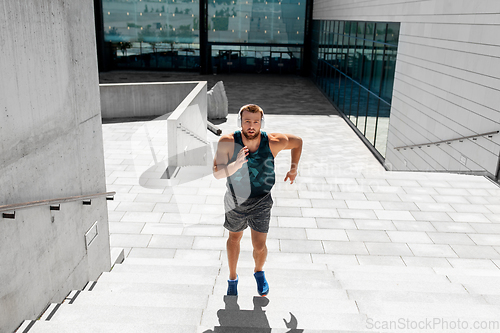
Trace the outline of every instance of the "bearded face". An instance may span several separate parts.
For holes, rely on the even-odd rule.
[[[245,110],[242,114],[242,133],[246,139],[251,140],[258,138],[260,134],[261,122],[261,113],[252,113]]]

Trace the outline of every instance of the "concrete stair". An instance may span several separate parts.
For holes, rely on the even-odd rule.
[[[62,304],[52,305],[27,332],[34,333],[57,332],[197,332],[377,332],[375,328],[369,329],[370,320],[397,320],[408,318],[413,321],[423,321],[435,318],[451,321],[458,320],[471,322],[494,320],[500,312],[500,298],[494,293],[486,294],[471,292],[466,285],[478,288],[500,282],[500,273],[490,270],[417,267],[374,266],[348,266],[334,269],[324,264],[305,264],[293,270],[289,264],[271,263],[265,268],[271,290],[267,298],[257,296],[251,261],[241,261],[239,269],[240,280],[237,297],[224,296],[227,288],[227,267],[222,266],[220,261],[187,261],[172,259],[130,258],[115,266],[111,272],[103,274],[91,290],[73,291]],[[291,323],[288,329],[286,323]]]
[[[143,230],[166,230],[171,222],[181,229],[175,236],[142,232],[138,236],[151,237],[148,247],[132,245],[131,254],[137,248],[140,257],[152,254],[160,246],[174,250],[173,258],[158,258],[160,251],[148,258],[130,256],[83,290],[72,292],[62,304],[53,306],[38,321],[25,323],[18,331],[31,333],[64,332],[167,332],[198,333],[219,332],[238,333],[271,332],[275,333],[322,332],[457,332],[452,328],[441,325],[423,329],[412,325],[440,319],[442,323],[498,321],[498,327],[482,328],[481,332],[500,332],[500,273],[495,255],[486,263],[489,253],[495,254],[495,242],[474,230],[495,224],[494,208],[480,217],[464,210],[482,211],[471,203],[459,208],[450,205],[477,194],[485,208],[497,203],[497,190],[486,178],[462,175],[381,171],[378,163],[368,168],[361,162],[359,173],[323,175],[313,168],[305,169],[296,184],[276,184],[272,223],[275,233],[269,236],[269,257],[264,269],[271,288],[269,295],[263,298],[257,295],[248,231],[244,236],[238,269],[238,297],[225,297],[229,272],[225,255],[225,234],[217,232],[209,236],[204,233],[211,224],[220,225],[223,218],[212,205],[221,204],[210,196],[224,192],[224,184],[213,180],[211,175],[192,181],[188,168],[179,173],[190,180],[172,189],[170,204],[178,208],[170,217],[145,224]],[[470,256],[454,242],[458,232],[466,238],[471,233],[477,234],[478,250]],[[352,145],[343,145],[341,150],[321,161],[327,171],[334,158],[345,156]],[[320,138],[312,131],[300,134],[319,147],[324,147],[325,137]],[[357,153],[337,165],[341,171],[360,159]],[[304,150],[304,160],[316,161],[322,152]],[[188,204],[191,195],[206,196],[204,203]],[[175,237],[185,240],[177,249],[166,241],[176,241]],[[142,217],[139,213],[134,219],[120,222],[138,224]],[[179,216],[193,222],[187,226],[179,223]],[[452,267],[455,259],[460,259],[463,266]],[[327,139],[333,143],[344,138],[340,136]],[[400,324],[401,319],[405,325],[389,327],[393,323]],[[454,238],[449,243],[442,241],[447,237]],[[487,263],[489,269],[476,268]],[[437,234],[443,238],[430,239]],[[374,158],[368,153],[366,160]]]

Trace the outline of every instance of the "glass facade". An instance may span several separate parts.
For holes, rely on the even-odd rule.
[[[111,58],[112,68],[139,68],[185,70],[200,70],[200,1],[206,1],[206,12],[201,14],[207,19],[207,37],[211,67],[215,71],[294,73],[300,67],[303,52],[306,5],[306,0],[142,0],[102,0],[103,27],[106,57]]]
[[[282,74],[297,73],[301,66],[303,52],[306,5],[306,0],[210,0],[208,8],[208,41],[211,46],[211,59],[214,72],[230,73],[231,71],[240,72],[263,73],[277,73]]]
[[[340,21],[313,21],[312,55],[312,73],[313,79],[318,86],[346,117],[365,137],[381,155],[385,157],[390,112],[400,25],[399,23],[370,22]]]
[[[122,68],[144,68],[195,69],[199,67],[199,0],[102,0],[104,37],[108,52],[112,53],[112,61],[115,67]]]
[[[256,73],[295,74],[300,70],[303,48],[299,47],[261,46],[227,45],[212,45],[212,64],[214,72],[225,73],[229,73],[233,71],[237,72]]]
[[[209,42],[224,43],[244,43],[267,44],[303,44],[306,0],[209,0],[208,13],[209,20],[208,35]]]

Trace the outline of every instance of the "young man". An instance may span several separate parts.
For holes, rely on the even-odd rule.
[[[224,198],[225,212],[225,220],[224,227],[229,230],[229,237],[227,243],[228,262],[229,266],[228,295],[237,295],[238,276],[236,271],[240,248],[240,242],[244,230],[250,225],[253,248],[253,256],[255,263],[254,276],[257,282],[258,293],[262,296],[266,296],[269,292],[269,286],[264,274],[263,268],[267,255],[266,242],[270,219],[270,214],[273,202],[270,192],[275,182],[274,161],[275,156],[282,150],[291,149],[291,166],[284,180],[293,183],[297,175],[297,171],[302,149],[302,139],[296,135],[276,133],[267,133],[260,130],[264,124],[264,112],[258,105],[251,104],[241,107],[238,116],[238,125],[242,129],[233,133],[224,135],[220,138],[214,162],[213,173],[216,179],[227,178],[227,190]]]

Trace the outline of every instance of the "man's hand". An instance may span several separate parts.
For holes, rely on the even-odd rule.
[[[237,158],[234,163],[238,170],[248,161],[246,157],[249,153],[249,148],[248,150],[247,146],[244,146],[239,152],[237,156]]]
[[[297,175],[297,170],[290,170],[289,173],[288,171],[284,180],[285,182],[289,179],[290,180],[290,184],[293,184],[295,179]]]

